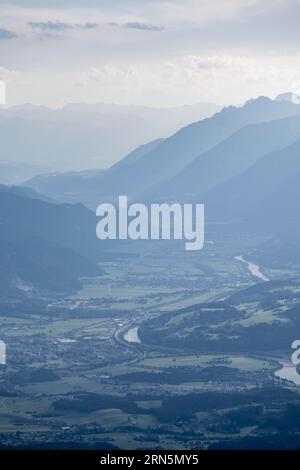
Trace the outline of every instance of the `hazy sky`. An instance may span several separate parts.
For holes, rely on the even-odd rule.
[[[7,82],[7,99],[9,105],[27,102],[57,106],[70,102],[114,102],[122,104],[142,104],[160,106],[171,106],[206,101],[216,102],[222,104],[239,103],[250,97],[264,94],[272,97],[283,91],[300,91],[300,0],[56,0],[0,0],[0,78]]]

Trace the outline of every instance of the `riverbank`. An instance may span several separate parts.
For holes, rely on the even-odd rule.
[[[248,261],[243,258],[243,256],[239,255],[240,256],[235,256],[235,259],[247,265],[247,267],[250,272],[253,276],[258,278],[266,282],[268,282],[271,280],[261,271],[260,266],[252,262]]]
[[[141,341],[138,335],[139,326],[135,326],[126,331],[123,336],[124,341],[131,343],[141,344]]]

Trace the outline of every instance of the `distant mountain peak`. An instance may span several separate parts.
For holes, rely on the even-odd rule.
[[[279,94],[275,99],[275,101],[284,102],[282,101],[289,102],[295,104],[300,104],[300,96],[292,92],[287,92],[285,93]]]
[[[246,101],[244,106],[254,105],[257,104],[261,104],[268,103],[272,101],[269,97],[263,96],[259,96],[256,98],[252,98]]]

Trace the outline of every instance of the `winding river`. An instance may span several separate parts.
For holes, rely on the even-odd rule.
[[[271,280],[266,276],[262,272],[259,265],[254,264],[256,263],[250,262],[248,261],[243,258],[243,256],[235,256],[235,259],[247,265],[248,269],[251,273],[254,276],[262,280],[267,282]]]
[[[137,326],[131,328],[127,331],[126,332],[123,337],[126,342],[130,343],[134,343],[141,344],[141,341],[138,335],[138,331],[139,327]]]
[[[279,378],[287,380],[292,382],[296,385],[300,386],[300,376],[297,372],[296,368],[291,362],[285,361],[279,361],[282,367],[276,371],[275,371],[274,375]],[[139,327],[135,326],[126,331],[123,338],[126,342],[131,343],[141,344],[141,341],[138,335],[138,331]]]
[[[300,376],[297,371],[294,365],[290,362],[281,362],[282,368],[278,370],[275,372],[275,376],[292,382],[296,385],[300,385]]]

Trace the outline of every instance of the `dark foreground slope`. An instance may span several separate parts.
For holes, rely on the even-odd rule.
[[[78,286],[78,281],[80,277],[99,274],[101,271],[97,264],[101,256],[100,246],[95,235],[96,220],[94,214],[81,205],[60,205],[43,201],[21,192],[18,194],[15,190],[2,187],[0,191],[0,292],[1,298],[10,297],[23,297],[32,293],[45,292],[62,292],[72,290]]]

